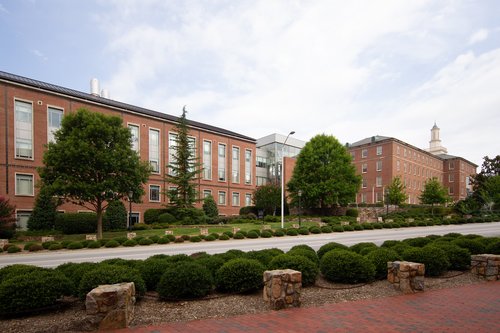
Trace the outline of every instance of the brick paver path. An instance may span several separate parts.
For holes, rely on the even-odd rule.
[[[341,303],[309,308],[298,308],[225,318],[161,324],[156,326],[138,327],[113,331],[122,333],[207,332],[229,333],[236,332],[304,332],[311,333],[334,332],[465,332],[473,333],[488,332],[500,333],[500,282],[496,281],[448,289],[429,291],[423,293]]]

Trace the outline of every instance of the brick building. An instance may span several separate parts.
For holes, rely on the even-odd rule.
[[[175,127],[178,117],[119,102],[101,96],[95,88],[96,82],[92,80],[92,93],[85,93],[0,71],[0,133],[0,195],[7,197],[16,207],[16,213],[20,226],[24,227],[33,207],[37,189],[36,185],[39,178],[36,168],[42,165],[44,147],[53,137],[53,133],[60,127],[62,116],[85,107],[91,111],[122,117],[124,125],[131,129],[133,140],[132,145],[143,160],[149,161],[154,171],[145,187],[146,193],[141,204],[133,204],[132,219],[135,222],[143,221],[143,213],[150,208],[160,208],[167,204],[167,199],[163,192],[168,190],[169,184],[164,181],[165,174],[175,136]],[[193,138],[195,149],[204,169],[197,183],[197,187],[200,199],[210,194],[215,198],[221,215],[237,215],[241,206],[251,205],[251,195],[255,188],[255,172],[256,140],[252,138],[217,127],[189,120],[189,134]],[[71,212],[82,211],[82,207],[64,203],[59,210]]]

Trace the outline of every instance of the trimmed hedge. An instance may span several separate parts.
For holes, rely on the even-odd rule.
[[[213,282],[213,277],[209,270],[205,267],[195,262],[182,262],[167,268],[163,274],[157,286],[157,290],[161,299],[190,299],[202,297],[206,295],[212,290]]]
[[[403,251],[402,256],[404,260],[419,263],[423,263],[425,266],[425,276],[438,276],[445,272],[450,265],[448,258],[445,251],[440,248],[433,245],[429,245],[422,248],[410,247]]]
[[[324,256],[323,255],[332,250],[337,249],[348,250],[348,247],[342,244],[335,242],[330,242],[326,244],[322,246],[321,246],[317,253],[317,254],[320,259]]]
[[[385,279],[387,276],[387,262],[392,261],[400,260],[401,256],[395,251],[391,249],[385,248],[378,248],[369,252],[365,257],[371,262],[372,262],[375,267],[375,279]]]
[[[337,249],[325,253],[320,260],[320,268],[321,272],[328,281],[346,283],[354,283],[370,281],[375,277],[375,265],[368,259],[356,253],[347,250]]]
[[[262,277],[265,270],[264,266],[258,260],[240,258],[230,260],[220,267],[216,274],[215,281],[216,279],[216,288],[222,292],[236,292],[241,293],[250,292],[261,288],[263,284]]]
[[[95,213],[64,213],[62,214],[57,214],[55,224],[55,229],[61,231],[65,234],[81,234],[94,233],[97,228],[97,217]]]
[[[308,258],[302,255],[287,254],[283,254],[273,258],[270,263],[269,266],[271,270],[276,269],[291,269],[302,272],[302,286],[309,286],[314,284],[316,280],[319,270],[317,264]],[[306,251],[304,250],[295,250],[298,251]]]

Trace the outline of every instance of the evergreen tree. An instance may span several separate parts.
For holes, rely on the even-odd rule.
[[[199,175],[202,171],[201,165],[195,155],[195,150],[194,141],[190,139],[188,135],[189,131],[186,116],[187,111],[184,105],[182,114],[176,126],[176,133],[175,146],[168,148],[173,150],[173,160],[169,161],[166,181],[175,187],[167,192],[171,205],[180,208],[191,208],[197,200],[196,181]]]
[[[398,206],[405,202],[408,197],[405,192],[406,188],[404,184],[401,181],[400,177],[398,176],[394,178],[393,179],[390,185],[388,186],[386,194],[386,199],[385,197],[387,208],[387,213],[388,211],[388,206],[392,204],[392,205],[396,205]]]
[[[28,220],[27,226],[29,230],[50,230],[54,228],[57,214],[57,207],[60,203],[58,199],[54,197],[47,187],[42,185],[39,193],[36,199],[32,214]]]
[[[112,200],[109,204],[104,215],[104,229],[109,230],[126,229],[127,225],[127,219],[128,215],[124,204],[121,200]]]
[[[210,195],[204,198],[203,208],[203,212],[204,210],[206,216],[210,218],[216,218],[219,214],[218,210],[217,205],[212,195]]]

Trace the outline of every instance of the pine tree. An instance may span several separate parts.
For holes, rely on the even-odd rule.
[[[175,187],[166,192],[172,205],[178,208],[191,208],[197,200],[197,194],[195,182],[202,171],[201,165],[195,154],[195,150],[194,141],[188,136],[189,132],[186,116],[187,111],[184,105],[182,114],[176,126],[177,134],[175,140],[175,146],[168,148],[173,150],[173,160],[169,161],[166,181]]]

